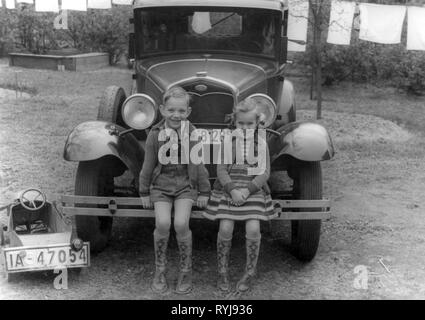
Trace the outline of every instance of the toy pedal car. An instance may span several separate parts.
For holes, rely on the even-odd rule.
[[[1,210],[7,209],[8,225],[0,224],[0,262],[8,279],[11,274],[32,271],[53,270],[59,268],[81,268],[90,266],[90,249],[89,244],[73,236],[71,219],[63,216],[54,203],[47,202],[45,194],[36,189],[27,189],[14,202],[0,209]]]

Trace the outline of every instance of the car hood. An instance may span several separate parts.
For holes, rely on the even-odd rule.
[[[181,85],[193,81],[205,79],[226,85],[233,90],[236,95],[264,81],[276,72],[276,66],[274,62],[266,60],[257,59],[235,60],[228,57],[194,58],[180,58],[170,59],[169,56],[167,60],[163,59],[145,60],[139,64],[139,71],[143,73],[163,91],[169,87],[175,85]]]

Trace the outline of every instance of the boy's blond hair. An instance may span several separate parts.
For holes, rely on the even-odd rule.
[[[191,97],[188,92],[181,87],[179,86],[175,86],[170,88],[165,92],[165,93],[163,97],[163,103],[164,107],[165,105],[170,98],[186,99],[188,107],[191,99]]]

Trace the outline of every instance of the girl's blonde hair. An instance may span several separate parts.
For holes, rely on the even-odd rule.
[[[233,112],[231,115],[232,124],[235,125],[236,115],[239,113],[247,113],[252,112],[256,113],[256,116],[257,124],[263,123],[265,119],[265,115],[261,112],[257,103],[253,98],[248,98],[240,102],[233,108]]]

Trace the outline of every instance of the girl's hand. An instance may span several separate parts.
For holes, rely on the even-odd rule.
[[[250,195],[250,191],[246,188],[242,189],[240,191],[244,199],[247,200]]]
[[[209,197],[205,196],[199,196],[197,199],[197,207],[200,208],[204,208],[206,207],[208,203]]]
[[[152,204],[150,196],[145,196],[147,197],[141,197],[142,203],[143,208],[146,209],[151,209],[153,208],[153,204]]]
[[[243,195],[240,190],[235,189],[231,191],[232,200],[232,204],[236,206],[240,206],[244,204],[245,203],[245,199],[244,199]]]

